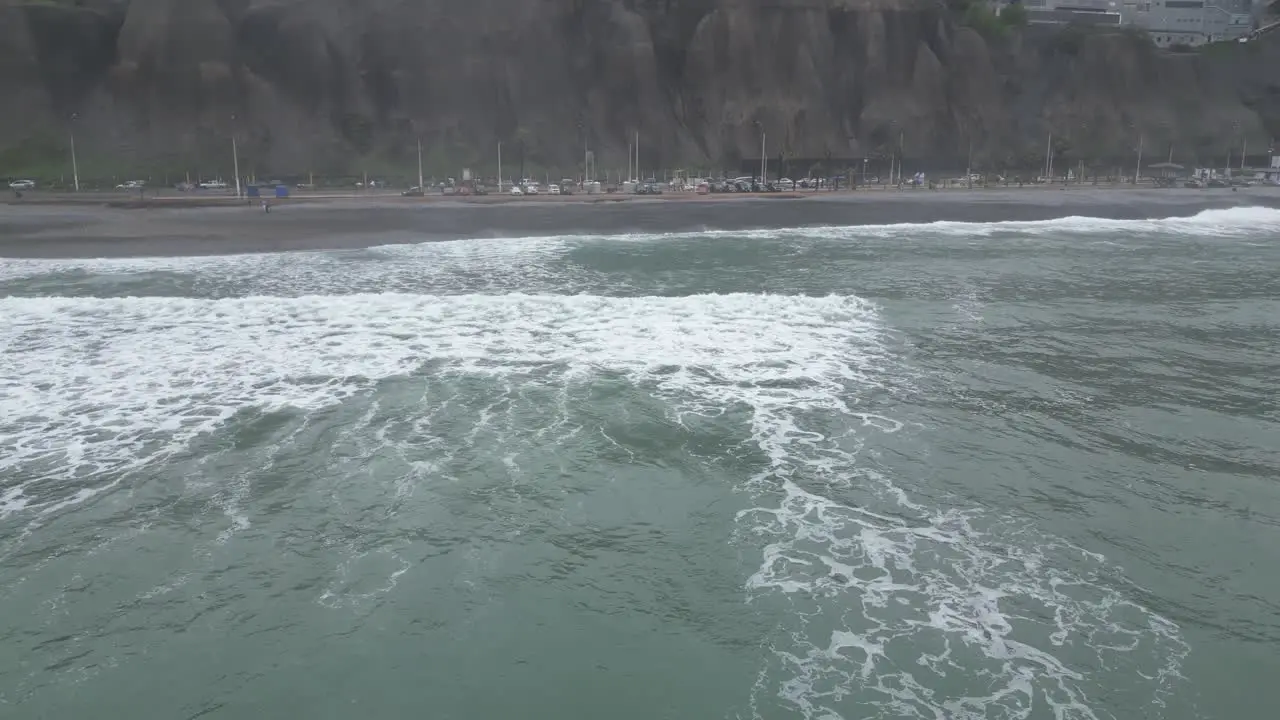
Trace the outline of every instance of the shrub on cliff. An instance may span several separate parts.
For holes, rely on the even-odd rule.
[[[1000,11],[999,18],[1007,27],[1023,27],[1027,25],[1028,19],[1027,13],[1025,7],[1019,2],[1015,2],[1006,6]]]
[[[979,2],[967,2],[963,0],[950,0],[952,9],[964,8],[959,22],[974,29],[987,40],[1003,39],[1009,35],[1011,29],[1024,27],[1028,20],[1025,8],[1018,1],[1005,6],[998,14],[992,11],[987,4]]]
[[[1002,21],[1000,17],[983,4],[972,4],[965,10],[962,20],[963,24],[973,29],[989,41],[1006,37],[1009,29]]]

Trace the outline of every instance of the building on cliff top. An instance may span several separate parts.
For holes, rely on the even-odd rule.
[[[1027,12],[1028,21],[1033,23],[1129,26],[1145,30],[1159,48],[1181,45],[1194,47],[1208,43],[1239,39],[1248,35],[1254,28],[1253,0],[1020,0]]]
[[[1127,9],[1132,8],[1130,15],[1132,24],[1147,31],[1157,46],[1166,47],[1173,45],[1199,46],[1207,43],[1234,40],[1248,35],[1254,27],[1249,0],[1125,0]]]
[[[1039,24],[1078,24],[1094,26],[1118,26],[1123,24],[1123,17],[1120,11],[1119,0],[1022,0],[1029,22]]]

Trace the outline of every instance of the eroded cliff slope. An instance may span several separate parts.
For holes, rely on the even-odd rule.
[[[72,124],[88,162],[118,166],[179,168],[225,164],[226,141],[234,131],[262,173],[350,170],[362,164],[408,162],[420,136],[433,166],[484,165],[498,140],[525,149],[530,163],[571,168],[581,155],[584,136],[605,163],[622,166],[628,137],[640,131],[646,166],[727,165],[758,155],[760,128],[770,135],[770,155],[847,158],[886,153],[901,140],[908,156],[941,166],[969,152],[990,165],[1014,163],[1041,150],[1048,131],[1081,158],[1127,157],[1140,129],[1157,148],[1172,144],[1186,162],[1219,157],[1243,139],[1260,152],[1280,130],[1280,41],[1270,40],[1183,55],[1159,52],[1137,36],[1034,29],[988,38],[961,24],[940,0],[203,0],[0,0],[0,172],[57,155]]]

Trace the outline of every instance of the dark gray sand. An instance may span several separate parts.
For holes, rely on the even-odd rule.
[[[446,201],[406,202],[398,198],[338,200],[275,205],[268,215],[258,206],[128,209],[42,203],[0,205],[0,257],[32,258],[202,255],[349,248],[465,238],[672,232],[809,226],[880,225],[944,221],[985,222],[1046,220],[1072,216],[1131,219],[1189,216],[1208,209],[1250,206],[1280,208],[1280,188],[1133,190],[1086,187],[1077,189],[1048,188],[933,192],[924,190],[821,194],[800,198],[629,199],[623,202],[518,202],[478,204]]]

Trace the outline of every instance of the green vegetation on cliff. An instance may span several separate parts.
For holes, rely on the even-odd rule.
[[[948,0],[948,6],[963,25],[973,28],[988,41],[997,41],[1006,39],[1014,31],[1027,25],[1027,13],[1020,2],[1004,6],[997,14],[989,4],[980,0]]]

